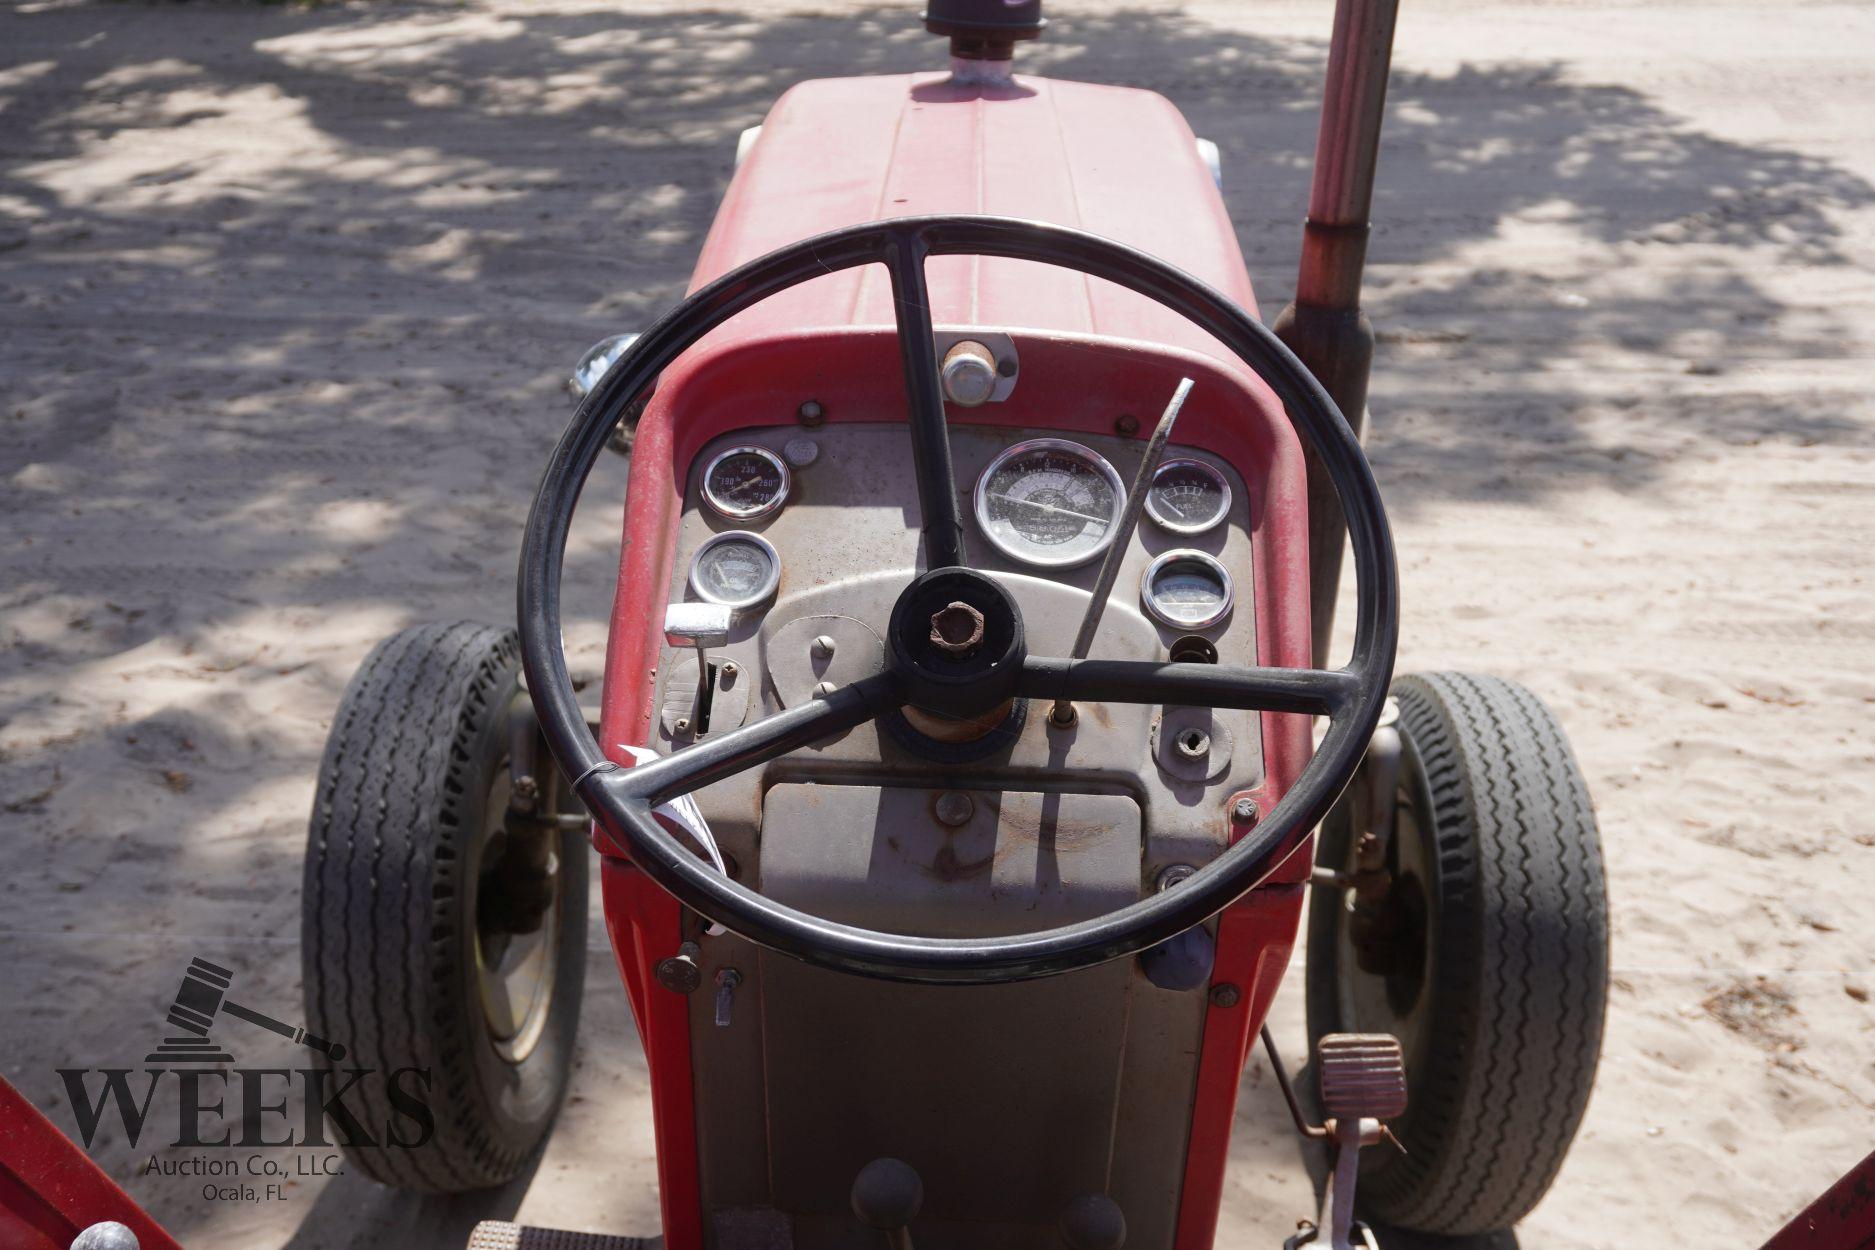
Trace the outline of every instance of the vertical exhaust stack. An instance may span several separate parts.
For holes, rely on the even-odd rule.
[[[1295,299],[1277,318],[1273,330],[1316,376],[1359,436],[1362,432],[1374,343],[1373,330],[1359,303],[1370,220],[1372,193],[1399,0],[1337,0],[1309,203]],[[1326,664],[1344,545],[1344,519],[1335,493],[1315,455],[1308,454],[1310,570],[1314,663]]]
[[[1011,79],[1015,41],[1037,38],[1046,26],[1041,0],[930,0],[922,21],[929,32],[949,37],[952,79],[961,84],[1007,85]]]

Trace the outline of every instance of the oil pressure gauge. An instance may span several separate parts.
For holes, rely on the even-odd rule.
[[[740,446],[722,452],[709,462],[703,474],[703,496],[712,509],[730,520],[746,521],[769,515],[786,501],[791,481],[790,471],[782,458],[765,448],[757,446]]]
[[[1203,629],[1216,624],[1230,613],[1233,603],[1233,591],[1230,576],[1221,563],[1206,553],[1190,549],[1180,549],[1163,553],[1149,565],[1142,579],[1142,601],[1149,615],[1162,624],[1175,629],[1188,630]]]
[[[1201,533],[1219,524],[1228,514],[1231,504],[1231,491],[1223,474],[1210,464],[1196,459],[1176,459],[1165,462],[1155,473],[1146,497],[1145,510],[1156,524],[1174,533],[1187,534]]]
[[[778,585],[781,567],[780,558],[773,545],[757,534],[741,531],[728,531],[714,535],[699,547],[693,559],[689,580],[692,591],[704,601],[739,609],[757,606],[772,597]]]

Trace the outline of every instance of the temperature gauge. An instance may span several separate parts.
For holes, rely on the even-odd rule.
[[[689,578],[690,587],[698,597],[708,602],[740,609],[763,603],[775,594],[779,579],[781,564],[775,548],[759,535],[743,531],[728,531],[714,536],[703,543],[694,557]]]
[[[1147,494],[1145,510],[1155,523],[1174,533],[1196,534],[1214,527],[1225,518],[1231,505],[1231,490],[1222,473],[1210,464],[1194,459],[1179,459],[1166,462],[1156,472]]]
[[[1210,555],[1190,548],[1166,552],[1151,563],[1143,576],[1141,594],[1146,611],[1160,623],[1175,629],[1204,629],[1217,623],[1231,612],[1233,601],[1232,581],[1224,567]]]
[[[727,518],[744,521],[768,515],[784,504],[790,488],[790,470],[781,458],[764,447],[742,446],[725,451],[710,461],[703,475],[703,496],[713,509]]]

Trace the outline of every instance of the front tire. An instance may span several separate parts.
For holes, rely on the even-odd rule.
[[[515,631],[461,622],[413,627],[378,644],[352,679],[330,730],[309,830],[302,896],[302,962],[309,1029],[349,1049],[327,1088],[343,1087],[351,1068],[372,1073],[354,1084],[345,1104],[376,1143],[348,1141],[339,1123],[332,1126],[356,1168],[382,1183],[417,1192],[452,1193],[500,1185],[516,1176],[553,1121],[570,1071],[584,972],[588,863],[584,831],[541,824],[529,872],[509,850],[522,844],[522,825],[509,815],[511,718],[522,707]],[[536,752],[539,810],[552,817],[566,802],[556,768],[542,748]],[[391,1077],[404,1068],[428,1075],[403,1079],[402,1098],[425,1094],[434,1131],[424,1142]]]
[[[1395,798],[1385,948],[1356,951],[1351,891],[1321,885],[1312,890],[1308,936],[1307,1009],[1311,1043],[1330,1032],[1388,1032],[1400,1037],[1407,1059],[1408,1109],[1394,1125],[1406,1152],[1384,1144],[1363,1151],[1357,1201],[1371,1219],[1427,1234],[1472,1235],[1509,1228],[1534,1208],[1552,1182],[1584,1114],[1599,1056],[1608,981],[1608,920],[1601,847],[1589,796],[1559,722],[1529,690],[1502,679],[1454,673],[1403,676],[1394,685],[1403,750]],[[1359,778],[1322,827],[1317,859],[1333,869],[1355,869],[1356,810],[1370,810]]]

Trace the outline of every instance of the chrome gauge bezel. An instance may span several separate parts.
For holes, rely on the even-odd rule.
[[[1144,511],[1155,524],[1170,532],[1189,535],[1206,532],[1220,524],[1229,516],[1234,500],[1228,479],[1214,464],[1194,458],[1180,458],[1165,462],[1155,471],[1144,501]],[[1220,503],[1215,515],[1201,522],[1194,523],[1164,516],[1156,505],[1154,493],[1161,478],[1174,469],[1196,470],[1209,478],[1218,489]]]
[[[715,534],[698,546],[691,559],[688,577],[688,585],[693,594],[704,601],[740,610],[757,606],[766,602],[776,594],[781,572],[781,559],[773,544],[758,534],[743,530],[730,530]],[[709,589],[700,576],[704,558],[710,551],[731,541],[745,541],[761,549],[769,558],[769,574],[754,593],[742,598],[726,597]]]
[[[791,470],[782,457],[764,446],[742,445],[727,449],[711,458],[703,472],[700,492],[709,507],[723,517],[737,521],[750,521],[771,515],[782,507],[791,492]],[[719,497],[712,487],[712,477],[717,468],[730,457],[752,453],[767,462],[779,473],[780,487],[774,497],[754,507],[735,505]]]
[[[978,476],[973,492],[973,507],[978,529],[996,550],[1011,560],[1037,568],[1070,568],[1095,560],[1108,550],[1117,534],[1127,501],[1126,487],[1119,474],[1105,458],[1089,447],[1069,440],[1053,438],[1037,438],[1013,444],[994,457]],[[1053,451],[1079,458],[1105,478],[1113,492],[1114,504],[1106,533],[1094,547],[1086,552],[1063,558],[1048,558],[1017,547],[1000,538],[990,524],[988,486],[993,475],[1010,460],[1035,451]]]
[[[1142,575],[1140,588],[1141,602],[1148,615],[1156,622],[1172,629],[1187,631],[1203,630],[1214,626],[1228,617],[1234,606],[1234,582],[1225,566],[1209,553],[1189,548],[1169,550],[1153,560]],[[1223,601],[1211,616],[1199,620],[1175,618],[1159,606],[1153,589],[1156,578],[1168,565],[1181,561],[1195,561],[1208,567],[1217,577],[1223,588]]]

